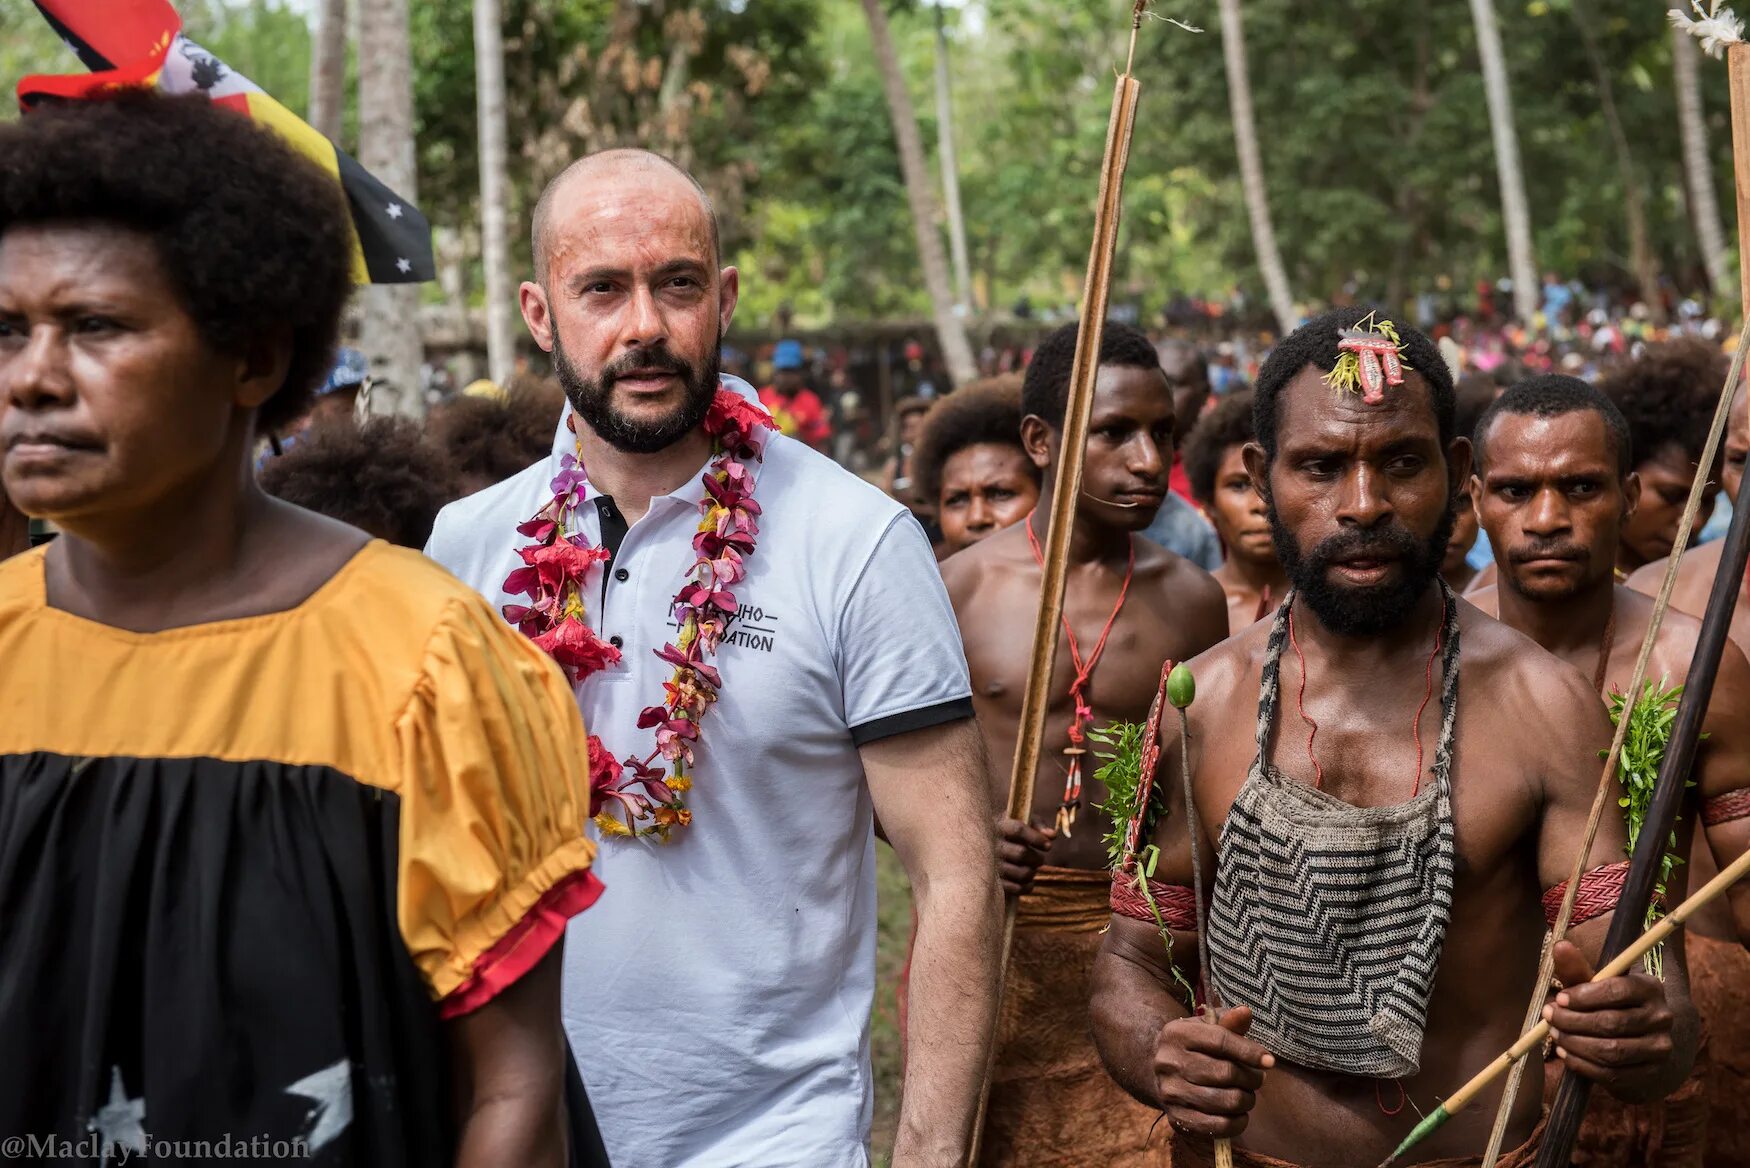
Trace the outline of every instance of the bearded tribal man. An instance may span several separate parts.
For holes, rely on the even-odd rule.
[[[1153,1116],[1124,1097],[1103,1072],[1088,1036],[1086,1004],[1092,964],[1107,914],[1106,818],[1092,729],[1145,718],[1165,659],[1187,659],[1227,635],[1226,607],[1219,587],[1202,569],[1140,537],[1165,497],[1175,422],[1173,401],[1153,346],[1135,329],[1110,321],[1104,329],[1082,482],[1074,513],[1063,620],[1030,823],[1002,820],[1005,891],[1020,895],[1015,941],[1001,1013],[984,1147],[984,1164],[1161,1164],[1165,1131],[1150,1139]],[[1021,440],[1045,483],[1038,507],[1026,521],[990,537],[942,564],[971,665],[975,702],[992,761],[992,798],[1005,807],[1030,659],[1029,626],[1037,611],[1045,541],[1078,330],[1072,323],[1042,341],[1024,377]]]
[[[1020,374],[1011,374],[963,387],[940,401],[927,414],[912,464],[920,495],[934,504],[943,537],[938,553],[946,557],[1024,519],[1036,506],[1040,491],[1040,474],[1021,442]]]
[[[1195,817],[1186,815],[1177,726],[1162,732],[1158,781],[1166,813],[1141,829],[1162,851],[1150,891],[1174,930],[1170,955],[1144,899],[1121,877],[1094,987],[1094,1030],[1113,1076],[1173,1123],[1175,1165],[1213,1164],[1210,1137],[1231,1137],[1242,1168],[1293,1163],[1331,1168],[1378,1164],[1428,1110],[1517,1039],[1545,928],[1544,894],[1567,878],[1582,836],[1609,722],[1585,678],[1455,596],[1438,578],[1459,488],[1470,471],[1469,441],[1455,433],[1452,385],[1440,353],[1420,332],[1373,327],[1369,314],[1343,308],[1307,323],[1276,347],[1256,381],[1255,442],[1245,452],[1293,588],[1275,615],[1191,662],[1199,691],[1189,713]],[[1657,1098],[1683,1080],[1693,1050],[1693,1016],[1684,993],[1679,952],[1666,961],[1671,990],[1642,972],[1587,986],[1609,911],[1580,923],[1556,952],[1556,972],[1568,989],[1545,1008],[1565,1062],[1626,1098]],[[1192,898],[1192,836],[1210,883],[1204,931],[1219,1025],[1191,1015],[1174,975],[1197,978],[1198,916]],[[1461,1113],[1418,1149],[1444,1166],[1475,1164],[1489,1133],[1488,1107]],[[1515,1105],[1503,1164],[1518,1168],[1534,1156],[1540,1093],[1528,1090]],[[1610,816],[1588,858],[1587,889],[1621,879],[1624,827]]]
[[[1225,396],[1195,425],[1185,443],[1184,462],[1193,495],[1210,517],[1227,554],[1222,566],[1213,573],[1227,598],[1229,632],[1236,633],[1271,613],[1287,590],[1287,581],[1276,553],[1266,509],[1243,463],[1243,448],[1253,440],[1253,396],[1248,390]]]
[[[133,93],[45,108],[0,131],[0,477],[15,502],[61,527],[56,542],[0,566],[0,1067],[0,1134],[58,1140],[41,1162],[204,1161],[177,1141],[225,1142],[271,1157],[364,1168],[562,1168],[569,1160],[561,1091],[569,1069],[560,1019],[560,947],[566,918],[594,902],[584,731],[559,671],[470,591],[421,556],[263,494],[249,471],[257,436],[298,415],[331,362],[350,286],[352,231],[337,183],[268,131],[205,99]],[[592,1126],[573,1126],[570,1162],[605,1163]]]
[[[1683,554],[1671,602],[1673,608],[1699,618],[1704,615],[1724,547],[1724,540],[1704,544]],[[1750,393],[1740,390],[1734,400],[1723,445],[1722,485],[1728,497],[1736,502],[1750,447]],[[1730,631],[1731,640],[1746,654],[1750,654],[1750,580],[1737,590]],[[1634,572],[1628,580],[1629,587],[1649,595],[1657,595],[1663,584],[1667,561],[1661,558]]]
[[[1476,593],[1473,602],[1589,676],[1601,701],[1627,690],[1652,611],[1653,601],[1615,582],[1612,570],[1622,527],[1643,493],[1634,465],[1629,425],[1610,400],[1583,380],[1546,374],[1511,388],[1482,415],[1475,437],[1477,475],[1473,482],[1499,569],[1500,585]],[[1699,1165],[1703,1149],[1746,1139],[1746,1097],[1737,1091],[1728,1112],[1710,1120],[1708,1095],[1727,1103],[1726,1093],[1703,1090],[1713,1076],[1704,1055],[1684,1087],[1659,1104],[1632,1107],[1595,1095],[1579,1142],[1586,1164]],[[1750,991],[1750,958],[1740,946],[1730,913],[1723,904],[1685,928],[1688,963],[1700,1020],[1729,1061],[1750,1039],[1736,994],[1709,1001],[1710,990],[1733,984]],[[1750,778],[1750,663],[1729,644],[1716,680],[1695,776],[1704,798],[1729,792]],[[1667,612],[1647,673],[1660,692],[1685,685],[1701,623],[1681,613]],[[1689,885],[1714,873],[1706,836],[1694,837],[1694,814],[1687,811],[1678,831],[1680,855],[1696,848],[1695,872],[1679,869]],[[1722,863],[1735,859],[1738,852],[1723,840]],[[1658,759],[1642,759],[1636,766],[1656,770]],[[1682,879],[1667,900],[1681,898]],[[1552,1061],[1552,1087],[1561,1067]]]
[[[874,812],[913,881],[918,918],[908,1067],[894,1165],[963,1164],[992,1029],[1000,902],[982,756],[961,644],[928,540],[903,507],[799,442],[773,433],[747,384],[718,376],[718,348],[739,296],[737,270],[720,266],[715,215],[697,182],[660,156],[622,149],[582,159],[549,185],[532,216],[536,281],[521,286],[523,316],[538,345],[549,350],[571,406],[551,458],[442,512],[429,549],[568,665],[590,725],[604,869],[615,889],[567,946],[564,1019],[616,1164],[864,1168],[872,1109],[867,1030],[874,991]]]

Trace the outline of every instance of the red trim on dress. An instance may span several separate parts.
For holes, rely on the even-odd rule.
[[[1704,825],[1710,827],[1750,817],[1750,788],[1742,788],[1705,800],[1702,805],[1701,816]]]
[[[563,935],[569,919],[591,907],[605,887],[592,870],[586,869],[572,873],[548,890],[504,936],[477,959],[469,979],[439,1002],[439,1017],[448,1021],[479,1009],[535,967]]]
[[[1180,931],[1195,931],[1199,927],[1194,890],[1189,887],[1149,879],[1148,888],[1161,912],[1161,918],[1169,929]],[[1156,921],[1147,900],[1136,886],[1134,873],[1113,873],[1109,903],[1114,913],[1153,925]]]
[[[1629,861],[1625,860],[1593,869],[1583,874],[1569,923],[1571,928],[1614,910],[1621,896],[1630,865]],[[1569,882],[1565,880],[1543,892],[1542,903],[1547,926],[1553,927]]]

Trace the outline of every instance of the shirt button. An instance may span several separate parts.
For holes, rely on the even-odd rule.
[[[626,568],[621,568],[616,570],[614,575],[616,580],[622,582],[629,580],[629,572]]]
[[[623,638],[618,635],[614,635],[609,638],[609,642],[614,648],[618,649],[623,648]]]

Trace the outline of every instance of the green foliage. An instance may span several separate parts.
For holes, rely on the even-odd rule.
[[[1144,780],[1141,771],[1142,751],[1146,728],[1142,723],[1116,722],[1103,729],[1090,730],[1088,737],[1096,746],[1095,757],[1103,761],[1093,775],[1106,789],[1106,800],[1098,806],[1110,821],[1106,838],[1109,868],[1118,871],[1130,857],[1124,853],[1129,824],[1136,812],[1139,790]],[[1149,811],[1146,820],[1151,822],[1164,812],[1164,804],[1157,788],[1150,792]]]
[[[1649,679],[1631,715],[1618,762],[1618,778],[1624,792],[1617,801],[1624,814],[1628,835],[1627,854],[1632,856],[1652,803],[1659,772],[1670,739],[1683,686],[1666,687],[1668,676],[1656,682]],[[1649,906],[1644,924],[1649,927],[1659,919],[1670,876],[1683,861],[1677,853],[1677,836],[1673,830],[1663,856],[1653,902]],[[1627,695],[1613,691],[1608,700],[1612,724],[1620,724]],[[1656,976],[1662,976],[1662,946],[1648,954],[1645,967]]]
[[[859,0],[503,0],[513,225],[520,237],[539,189],[567,161],[600,146],[636,143],[666,152],[701,175],[723,214],[725,254],[743,268],[743,320],[762,321],[787,302],[801,324],[923,314],[927,306],[889,117]],[[1294,292],[1310,302],[1345,294],[1383,301],[1394,314],[1418,293],[1442,287],[1461,293],[1505,273],[1505,250],[1493,151],[1469,6],[1356,0],[1340,8],[1305,0],[1245,0],[1247,62],[1269,201]],[[984,0],[943,10],[975,300],[995,312],[1028,300],[1041,315],[1062,314],[1077,299],[1087,256],[1113,81],[1129,36],[1128,0]],[[1650,240],[1664,272],[1693,287],[1701,267],[1688,217],[1665,6],[1640,0],[1496,0],[1541,268],[1626,284],[1629,252],[1623,186],[1575,19],[1587,19],[1606,63],[1646,200]],[[1151,313],[1177,291],[1261,299],[1231,128],[1219,13],[1213,0],[1185,0],[1169,13],[1208,30],[1196,35],[1154,20],[1143,27],[1135,68],[1143,90],[1128,175],[1113,300]],[[410,6],[421,201],[435,223],[473,241],[479,220],[474,65],[470,0],[423,0]],[[305,107],[310,39],[305,16],[282,0],[179,0],[190,33],[296,111]],[[927,149],[936,147],[936,14],[930,2],[888,4],[896,47]],[[8,86],[26,73],[77,69],[30,4],[0,5],[0,69]],[[1702,60],[1703,103],[1722,205],[1732,189],[1726,70]]]

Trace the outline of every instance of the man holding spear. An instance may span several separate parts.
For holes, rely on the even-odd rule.
[[[1190,662],[1201,694],[1191,718],[1191,777],[1200,819],[1185,827],[1176,729],[1163,734],[1152,900],[1169,903],[1192,878],[1191,838],[1216,876],[1205,923],[1212,980],[1202,991],[1222,1009],[1219,1029],[1191,1016],[1156,923],[1119,907],[1095,971],[1094,1030],[1109,1070],[1134,1096],[1163,1111],[1177,1130],[1175,1164],[1210,1163],[1210,1137],[1235,1137],[1238,1165],[1366,1165],[1382,1160],[1451,1083],[1479,1068],[1520,1033],[1519,989],[1537,968],[1547,892],[1564,881],[1583,830],[1609,721],[1583,677],[1452,595],[1437,579],[1471,449],[1455,431],[1452,380],[1425,336],[1348,308],[1321,316],[1284,340],[1259,375],[1255,441],[1245,454],[1294,589],[1275,617]],[[1551,1007],[1558,1058],[1627,1099],[1658,1098],[1684,1079],[1692,1055],[1694,1022],[1675,952],[1667,962],[1668,986],[1640,972],[1587,983],[1609,914],[1588,917],[1556,952],[1556,972],[1568,988]],[[1625,832],[1613,821],[1600,830],[1581,884],[1581,904],[1613,903]],[[1487,1142],[1487,1118],[1469,1117],[1428,1139],[1427,1154],[1461,1165]],[[1527,1094],[1514,1111],[1506,1166],[1524,1165],[1535,1152],[1539,1102]],[[1195,976],[1191,930],[1172,934],[1181,975]]]
[[[1146,719],[1163,659],[1183,660],[1216,644],[1228,631],[1223,591],[1203,569],[1141,537],[1166,497],[1175,426],[1174,399],[1152,343],[1134,328],[1109,320],[1104,326],[1080,492],[1076,498],[1063,615],[1030,822],[1003,818],[1000,849],[1005,892],[1018,899],[1016,940],[999,1024],[982,1163],[1012,1165],[1075,1162],[1111,1168],[1161,1163],[1165,1133],[1150,1140],[1153,1116],[1124,1097],[1103,1071],[1088,1035],[1088,983],[1108,911],[1105,789],[1096,776],[1099,727]],[[1036,352],[1023,384],[1021,442],[1045,481],[1039,507],[1022,521],[947,559],[942,566],[972,670],[974,704],[990,755],[994,796],[1002,803],[1019,737],[1030,646],[1011,634],[1036,608],[1043,578],[1041,547],[1063,445],[1062,431],[1079,326],[1070,323],[1047,338]]]
[[[1655,602],[1612,579],[1622,528],[1640,493],[1627,421],[1603,392],[1571,376],[1543,375],[1512,387],[1483,414],[1474,439],[1478,469],[1473,491],[1495,555],[1501,583],[1468,598],[1589,676],[1601,699],[1620,709]],[[1595,1099],[1579,1138],[1592,1163],[1690,1164],[1706,1145],[1715,1151],[1746,1138],[1742,1092],[1705,1090],[1701,1064],[1688,1084],[1653,1108],[1628,1108]],[[1622,767],[1622,797],[1632,837],[1643,820],[1665,741],[1654,725],[1675,705],[1696,654],[1701,621],[1676,612],[1665,614],[1646,671],[1652,682],[1633,717]],[[1747,1019],[1726,986],[1750,986],[1750,962],[1724,904],[1698,915],[1687,931],[1686,952],[1701,1018],[1721,1052],[1732,1058]],[[1704,799],[1727,795],[1750,775],[1750,667],[1741,651],[1728,645],[1717,675],[1695,778]],[[1698,873],[1735,860],[1744,847],[1724,821],[1694,840]],[[1695,817],[1687,812],[1671,855],[1673,869],[1690,853]],[[1699,882],[1683,867],[1665,898],[1668,904]],[[1717,1106],[1710,1120],[1709,1096]]]

